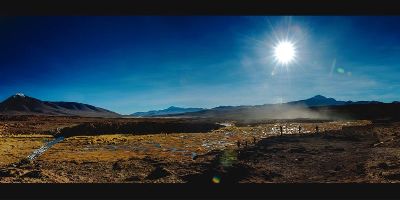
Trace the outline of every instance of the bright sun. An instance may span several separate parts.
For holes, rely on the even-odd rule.
[[[285,65],[289,64],[290,62],[294,60],[295,56],[296,53],[294,44],[292,42],[288,41],[282,41],[278,43],[277,44],[274,48],[274,56],[278,63]]]

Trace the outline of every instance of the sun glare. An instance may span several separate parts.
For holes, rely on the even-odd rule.
[[[286,65],[288,64],[295,59],[295,53],[296,55],[295,47],[293,43],[289,41],[282,41],[278,43],[277,44],[274,48],[274,56],[277,62],[281,64]]]

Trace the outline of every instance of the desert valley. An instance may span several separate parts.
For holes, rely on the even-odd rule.
[[[212,109],[203,109],[192,112],[153,114],[149,116],[123,116],[107,110],[84,104],[74,103],[58,103],[46,102],[17,93],[0,104],[1,113],[0,132],[0,182],[7,183],[198,183],[262,183],[311,182],[400,182],[399,143],[400,139],[399,104],[395,102],[388,104],[377,102],[342,102],[329,98],[318,96],[305,100],[278,105],[247,106],[235,107],[220,107]]]

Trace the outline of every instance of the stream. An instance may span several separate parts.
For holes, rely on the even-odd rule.
[[[31,154],[26,158],[29,159],[31,161],[35,159],[39,156],[41,155],[50,148],[54,145],[64,140],[64,137],[59,137],[55,139],[49,142],[48,142],[44,145],[38,149],[32,152],[32,154]]]

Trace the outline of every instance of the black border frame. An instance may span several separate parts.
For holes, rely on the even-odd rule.
[[[16,0],[12,1],[2,1],[0,4],[0,15],[400,15],[400,3],[395,0],[139,0],[101,0],[93,1],[83,0],[79,1],[75,0],[37,0],[33,1],[25,0]]]
[[[400,199],[400,184],[249,184],[219,185],[213,184],[207,185],[185,184],[0,184],[0,199]],[[393,0],[241,0],[177,0],[115,1],[77,1],[37,0],[25,1],[17,0],[0,3],[0,15],[24,16],[31,15],[168,15],[307,15],[400,15],[400,3]]]
[[[201,185],[191,184],[92,184],[1,184],[0,189],[1,199],[399,199],[398,192],[400,188],[400,184],[355,184],[357,183],[341,184],[326,183],[316,184],[313,183],[305,184],[298,183],[278,184],[273,183],[269,184],[206,184]]]

